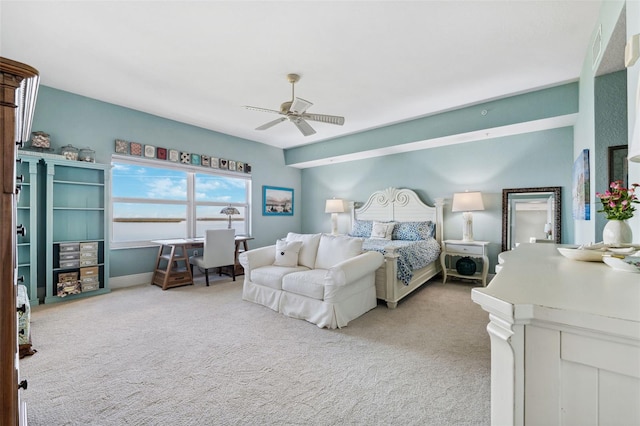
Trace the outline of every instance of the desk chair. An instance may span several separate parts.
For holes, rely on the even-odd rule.
[[[222,275],[222,267],[226,266],[230,266],[233,281],[235,281],[235,229],[220,229],[218,230],[207,230],[204,242],[203,252],[202,256],[191,256],[189,259],[190,264],[203,268],[205,272],[206,286],[209,286],[209,278],[208,273],[210,268],[218,268],[219,275]]]

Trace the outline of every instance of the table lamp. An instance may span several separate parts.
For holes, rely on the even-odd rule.
[[[337,235],[337,213],[344,213],[344,205],[342,199],[335,199],[326,200],[325,209],[325,213],[331,213],[332,229],[332,235]]]
[[[222,214],[228,215],[228,229],[231,229],[231,216],[234,215],[240,214],[239,210],[237,208],[230,206],[228,206],[224,208],[219,212]]]
[[[461,193],[454,193],[452,207],[452,212],[463,212],[463,237],[462,241],[467,242],[473,242],[473,234],[472,225],[473,227],[472,211],[482,211],[484,208],[481,192],[467,192]]]

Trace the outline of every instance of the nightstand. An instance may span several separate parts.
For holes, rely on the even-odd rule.
[[[446,240],[442,242],[442,251],[440,256],[440,260],[443,271],[443,283],[446,283],[447,276],[449,276],[481,281],[483,286],[486,286],[489,262],[487,252],[489,242],[483,241],[470,241],[470,242],[459,240]],[[451,264],[454,257],[466,257],[482,259],[482,272],[476,272],[472,275],[466,275],[458,273],[454,265]],[[449,265],[447,265],[447,258],[449,258]]]

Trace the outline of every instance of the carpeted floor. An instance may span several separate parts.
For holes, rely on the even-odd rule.
[[[21,374],[30,384],[24,393],[30,425],[484,425],[490,424],[490,342],[485,329],[489,316],[470,300],[471,284],[454,281],[444,285],[438,280],[422,288],[390,311],[383,304],[339,330],[321,329],[305,321],[288,318],[266,308],[241,300],[241,281],[219,280],[207,288],[198,280],[196,285],[166,290],[149,285],[114,290],[111,294],[53,305],[43,305],[32,308],[32,340],[37,353],[20,361]]]

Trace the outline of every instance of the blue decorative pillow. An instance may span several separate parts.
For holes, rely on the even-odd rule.
[[[398,222],[395,227],[392,236],[392,240],[399,240],[416,241],[429,239],[434,237],[435,233],[435,224],[430,221],[425,221],[421,222]]]
[[[373,221],[361,220],[355,220],[353,223],[352,229],[348,236],[368,238],[371,236]]]

